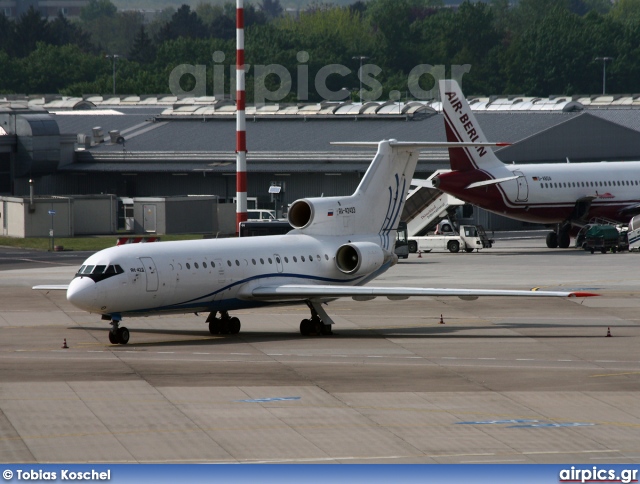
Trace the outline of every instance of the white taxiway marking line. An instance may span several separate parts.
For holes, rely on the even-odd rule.
[[[482,460],[464,461],[460,461],[460,464],[474,464],[481,463],[479,464],[497,463],[518,462],[526,462],[526,460],[524,459],[516,459],[508,460],[504,459],[506,460]]]
[[[633,460],[638,458],[638,456],[624,456],[618,457],[605,456],[601,457],[590,457],[590,460]]]
[[[429,365],[437,365],[438,360],[454,360],[458,366],[471,366],[462,362],[491,361],[505,363],[516,361],[525,362],[534,362],[538,364],[548,364],[554,362],[573,363],[589,365],[581,368],[544,366],[536,366],[536,368],[544,369],[559,368],[581,370],[596,370],[590,366],[596,363],[608,363],[634,365],[640,363],[639,361],[596,360],[592,361],[563,359],[559,360],[547,360],[526,358],[510,359],[503,359],[488,357],[470,358],[448,357],[412,356],[388,355],[330,355],[273,353],[263,354],[239,353],[193,352],[187,353],[164,351],[157,351],[150,354],[164,355],[169,354],[200,356],[211,356],[215,358],[209,361],[243,362],[243,360],[228,359],[228,360],[214,359],[231,356],[251,356],[255,358],[263,357],[332,358],[342,358],[359,359],[363,358],[385,360],[395,360],[399,363],[380,363],[382,364],[403,365],[402,361],[417,360]],[[137,348],[125,350],[119,347],[111,347],[107,350],[85,350],[81,353],[110,353],[115,355],[129,353],[142,354]],[[69,349],[52,349],[48,352],[57,353],[69,353],[79,356],[80,352],[76,352]],[[631,368],[605,368],[605,370],[631,371]],[[33,352],[25,349],[15,349],[14,353],[28,353]],[[494,368],[502,368],[507,366],[495,364]],[[175,361],[190,361],[183,358]],[[297,361],[288,361],[292,364]],[[596,375],[600,376],[612,376],[610,375]],[[150,353],[144,353],[147,357]]]

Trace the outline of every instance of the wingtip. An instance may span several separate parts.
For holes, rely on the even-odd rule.
[[[596,297],[600,296],[600,294],[587,292],[582,292],[578,291],[580,292],[574,292],[570,293],[568,297],[584,298],[585,297]]]

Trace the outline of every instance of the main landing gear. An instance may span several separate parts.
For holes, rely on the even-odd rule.
[[[125,345],[129,342],[130,336],[129,330],[125,327],[119,327],[120,321],[116,320],[112,320],[111,323],[112,328],[109,332],[109,340],[111,344],[118,344]]]
[[[209,325],[209,330],[212,335],[221,334],[239,334],[241,327],[241,321],[236,317],[230,317],[227,311],[222,311],[219,318],[216,317],[218,311],[212,311],[209,315],[206,321]]]
[[[331,326],[333,322],[324,310],[319,303],[314,303],[307,300],[307,304],[311,312],[311,319],[303,319],[300,324],[300,333],[304,336],[308,336],[314,334],[319,336],[322,335],[333,335]]]
[[[546,244],[548,248],[568,248],[570,245],[570,224],[565,224],[558,227],[557,231],[551,232],[547,234],[546,240]]]

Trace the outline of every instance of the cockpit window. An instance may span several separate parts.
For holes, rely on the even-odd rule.
[[[84,265],[77,271],[76,277],[87,277],[91,278],[95,283],[113,276],[124,273],[124,271],[121,266],[117,265]]]

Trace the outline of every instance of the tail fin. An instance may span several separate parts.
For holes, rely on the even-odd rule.
[[[460,88],[455,80],[440,80],[440,87],[445,123],[446,134],[448,142],[486,142],[487,140],[481,128],[462,93]],[[505,169],[504,164],[498,159],[490,148],[479,146],[476,147],[449,148],[451,169],[457,171],[483,170],[490,171],[496,170],[501,171]]]
[[[369,236],[378,237],[383,248],[389,250],[393,245],[407,193],[418,161],[420,150],[412,146],[396,145],[395,140],[380,141],[377,153],[353,195],[344,197],[314,198],[298,200],[290,208],[288,217],[291,225],[305,233],[319,235],[358,236]]]

